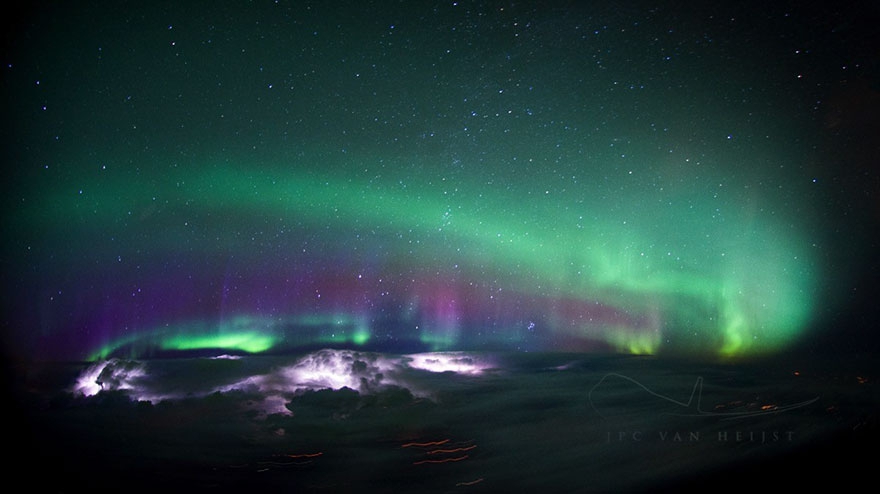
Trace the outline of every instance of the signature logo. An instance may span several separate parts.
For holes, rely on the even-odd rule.
[[[600,408],[612,408],[597,406],[595,399],[607,385],[606,382],[613,380],[623,381],[626,386],[630,386],[651,397],[655,398],[657,403],[672,410],[661,414],[684,417],[706,417],[727,420],[741,419],[788,412],[795,409],[805,407],[817,401],[818,397],[798,402],[783,405],[772,403],[752,402],[746,403],[738,401],[717,405],[711,410],[703,410],[703,376],[697,377],[687,401],[681,401],[653,390],[635,379],[625,375],[616,373],[608,373],[603,376],[598,383],[591,388],[588,395],[591,407],[598,415],[605,418]]]

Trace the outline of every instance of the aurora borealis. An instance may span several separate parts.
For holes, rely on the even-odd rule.
[[[808,28],[809,13],[775,5],[758,16],[728,5],[685,10],[601,2],[570,5],[445,2],[363,2],[342,6],[324,2],[94,3],[85,6],[58,4],[30,14],[12,34],[4,63],[8,178],[4,203],[4,268],[7,291],[5,344],[12,353],[55,359],[97,359],[121,352],[138,357],[158,351],[222,348],[251,353],[321,346],[351,346],[392,351],[520,350],[743,356],[771,354],[809,337],[822,312],[839,301],[828,293],[846,285],[863,248],[837,253],[850,239],[839,202],[845,172],[825,164],[829,150],[817,146],[834,110],[828,102],[843,71],[853,81],[868,64],[855,53],[830,58]]]
[[[0,57],[2,187],[0,357],[8,434],[6,464],[34,492],[276,492],[329,493],[806,491],[822,484],[845,489],[874,482],[880,406],[877,393],[880,250],[880,11],[873,1],[734,1],[190,0],[45,1],[6,8]]]

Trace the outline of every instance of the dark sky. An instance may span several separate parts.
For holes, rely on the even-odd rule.
[[[409,348],[604,351],[712,356],[766,355],[796,347],[816,352],[875,347],[873,331],[880,182],[877,169],[880,104],[876,7],[869,3],[739,2],[117,2],[44,2],[6,21],[2,63],[4,191],[3,197],[4,351],[14,358],[84,359],[124,352],[220,347],[255,352],[310,346],[352,345],[387,351]]]

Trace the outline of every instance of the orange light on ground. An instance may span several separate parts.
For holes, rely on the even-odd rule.
[[[414,465],[427,464],[436,464],[443,463],[456,462],[464,460],[468,458],[468,454],[460,457],[447,458],[438,460],[423,460],[417,461],[413,463]]]
[[[415,447],[424,447],[437,446],[442,445],[448,443],[451,439],[444,439],[444,440],[432,442],[427,442],[421,443],[413,442],[404,444],[401,446],[402,448]]]

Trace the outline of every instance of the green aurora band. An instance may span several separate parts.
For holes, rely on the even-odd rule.
[[[319,169],[336,169],[336,174],[263,168],[258,172],[225,164],[195,167],[191,173],[177,168],[138,190],[109,172],[86,190],[59,189],[27,218],[51,230],[111,228],[122,232],[135,215],[156,233],[145,248],[155,255],[173,252],[185,238],[188,248],[210,253],[243,248],[223,232],[226,228],[265,222],[324,228],[345,242],[368,236],[378,240],[385,258],[412,258],[427,266],[460,265],[521,293],[601,302],[654,322],[650,331],[611,327],[589,328],[560,321],[553,330],[573,336],[601,339],[623,352],[655,354],[672,335],[680,348],[729,356],[774,352],[792,341],[809,323],[817,275],[806,245],[793,221],[765,212],[758,198],[744,194],[748,187],[709,178],[697,194],[669,182],[663,195],[646,194],[643,184],[627,185],[631,172],[610,187],[585,185],[576,192],[548,184],[543,195],[476,175],[413,174],[409,167],[376,158],[371,166],[324,162]],[[161,345],[168,348],[227,347],[255,353],[272,347],[275,338],[265,322],[244,319],[233,330],[199,325],[178,328]],[[422,337],[436,349],[453,348],[457,339],[428,331]],[[362,327],[353,340],[361,343],[369,340],[369,328]],[[94,353],[94,357],[109,353],[106,348]],[[199,236],[187,232],[199,228]],[[156,329],[154,335],[170,333]]]
[[[271,350],[280,341],[284,325],[293,325],[301,327],[311,327],[332,328],[328,335],[317,338],[314,342],[328,345],[352,343],[358,345],[364,345],[370,338],[369,331],[360,322],[341,314],[333,316],[301,316],[294,318],[274,319],[249,316],[235,316],[224,322],[214,325],[201,321],[195,321],[188,324],[179,324],[117,339],[94,352],[85,360],[92,361],[104,360],[112,356],[121,356],[127,349],[129,358],[141,358],[145,352],[155,349],[163,351],[185,351],[207,349],[218,349],[256,354]]]

